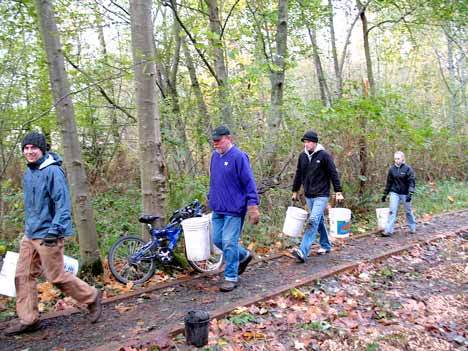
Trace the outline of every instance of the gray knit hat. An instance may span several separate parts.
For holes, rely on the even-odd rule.
[[[22,150],[24,150],[25,146],[30,144],[36,146],[41,150],[43,154],[45,154],[47,150],[47,144],[45,136],[43,134],[36,132],[29,132],[24,138],[22,142]]]

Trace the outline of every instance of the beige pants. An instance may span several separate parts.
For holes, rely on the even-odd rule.
[[[24,237],[20,245],[20,250],[19,257],[16,269],[15,283],[17,296],[16,301],[16,310],[21,323],[28,325],[33,323],[39,320],[38,301],[38,297],[36,284],[36,280],[42,273],[48,281],[56,286],[65,294],[72,297],[80,303],[85,304],[91,304],[96,298],[97,294],[97,290],[78,278],[72,274],[64,271],[64,239],[59,239],[57,245],[53,247],[49,247],[41,244],[41,240],[31,240]]]

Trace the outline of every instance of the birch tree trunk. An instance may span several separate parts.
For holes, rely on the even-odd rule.
[[[269,132],[272,136],[271,141],[267,144],[266,151],[267,156],[270,167],[270,172],[274,172],[278,167],[278,163],[276,150],[279,142],[277,136],[279,132],[283,115],[282,107],[283,108],[284,81],[285,77],[285,60],[287,53],[287,36],[288,14],[288,0],[278,0],[278,14],[277,27],[275,39],[276,45],[276,51],[272,58],[272,63],[270,67],[271,96],[270,99],[270,115],[268,121]]]
[[[164,206],[167,193],[167,172],[161,139],[160,122],[160,116],[155,85],[156,68],[154,61],[153,27],[151,13],[152,0],[130,0],[130,7],[132,48],[135,85],[136,103],[139,133],[140,166],[143,213],[156,215],[161,218],[159,225],[164,217]]]
[[[214,52],[214,59],[215,67],[214,67],[216,74],[218,86],[218,97],[220,106],[221,118],[222,123],[228,126],[234,127],[232,109],[230,98],[230,89],[228,79],[228,73],[225,59],[224,46],[222,40],[222,29],[221,20],[219,12],[218,0],[205,0],[209,10],[209,23],[210,31],[214,34],[208,37]]]
[[[81,152],[75,119],[73,102],[70,97],[70,87],[64,63],[64,58],[60,41],[60,35],[58,31],[54,15],[52,0],[36,0],[35,4],[40,23],[40,29],[47,58],[50,81],[55,105],[58,124],[60,128],[64,153],[64,163],[67,170],[73,200],[74,220],[79,235],[80,251],[82,263],[82,270],[96,274],[102,273],[102,269],[97,242],[97,233],[89,194],[87,178]]]

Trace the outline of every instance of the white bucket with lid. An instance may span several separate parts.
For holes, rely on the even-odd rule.
[[[331,237],[338,238],[345,238],[349,237],[349,235],[351,224],[351,210],[344,208],[331,208],[329,210],[330,232]]]
[[[308,216],[308,212],[301,208],[290,206],[287,210],[285,219],[283,227],[283,233],[290,236],[295,237],[300,236],[305,222]]]
[[[385,228],[387,224],[390,211],[390,209],[388,208],[377,208],[376,210],[377,222],[379,231],[380,230],[385,230]]]
[[[207,216],[203,217],[197,217],[185,219],[181,223],[184,233],[185,244],[187,256],[188,259],[192,261],[200,261],[208,259],[210,256],[210,251],[211,244],[209,228],[210,219]]]
[[[12,297],[16,297],[15,281],[15,277],[17,262],[19,257],[19,253],[8,251],[5,256],[1,270],[0,275],[0,294]],[[64,270],[73,274],[73,275],[77,275],[79,266],[79,261],[71,257],[64,255]]]

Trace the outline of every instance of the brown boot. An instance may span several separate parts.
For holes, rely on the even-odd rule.
[[[98,290],[97,295],[95,301],[88,305],[88,311],[89,311],[88,315],[88,319],[89,319],[91,323],[96,323],[99,319],[101,315],[102,311],[102,304],[101,302],[102,298],[102,294],[100,290]]]
[[[33,332],[38,330],[41,329],[42,325],[40,319],[32,324],[27,324],[29,325],[19,323],[12,326],[11,326],[5,330],[4,334],[8,336],[18,335],[20,334]]]
[[[219,286],[220,291],[224,292],[228,292],[233,290],[237,287],[238,283],[236,282],[224,280],[220,287]]]

